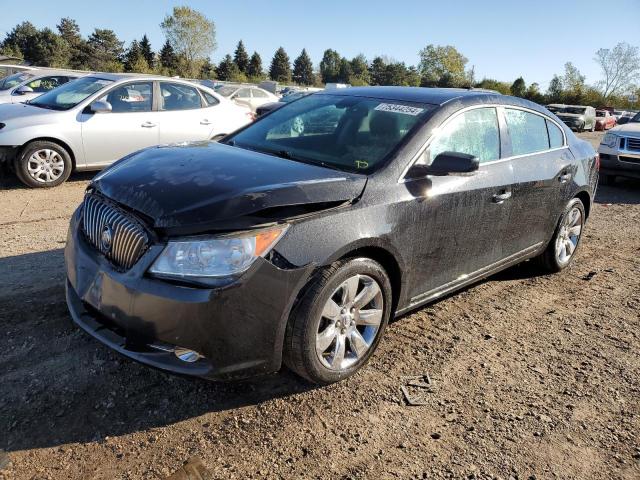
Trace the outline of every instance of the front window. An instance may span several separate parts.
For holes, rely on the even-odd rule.
[[[29,104],[42,108],[57,110],[66,110],[71,109],[90,96],[110,85],[113,81],[94,77],[82,77],[84,78],[69,82],[30,101]]]
[[[476,156],[481,164],[500,159],[500,139],[498,121],[496,109],[492,107],[471,109],[454,117],[437,135],[429,147],[428,156],[424,161],[430,164],[438,154],[448,151],[468,154]]]
[[[16,73],[5,78],[0,81],[0,90],[7,90],[21,84],[25,81],[34,76],[33,74],[25,72],[19,72],[21,73]]]
[[[51,76],[47,77],[42,77],[29,82],[24,85],[30,88],[36,93],[45,93],[69,81],[69,78],[65,76]]]
[[[384,161],[405,139],[412,130],[417,127],[434,106],[410,102],[323,94],[310,96],[284,106],[230,138],[225,142],[238,147],[261,152],[300,162],[321,165],[342,170],[369,173],[383,165]]]

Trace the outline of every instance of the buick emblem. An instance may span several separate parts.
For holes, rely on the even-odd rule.
[[[101,237],[101,246],[103,250],[106,254],[110,250],[112,243],[112,231],[110,226],[109,225],[105,225],[102,230]]]

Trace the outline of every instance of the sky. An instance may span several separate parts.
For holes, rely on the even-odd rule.
[[[113,29],[126,44],[146,33],[155,49],[159,50],[165,40],[159,25],[175,5],[187,5],[199,11],[216,23],[218,48],[210,56],[216,62],[232,51],[241,38],[250,52],[259,51],[266,69],[277,47],[284,47],[292,61],[305,47],[317,67],[326,48],[333,48],[348,59],[362,52],[370,61],[377,55],[385,55],[413,66],[419,62],[418,51],[428,44],[453,45],[469,59],[468,67],[474,66],[477,80],[487,77],[510,82],[522,75],[527,85],[536,81],[544,89],[554,74],[562,74],[565,62],[572,61],[587,78],[587,83],[596,83],[600,77],[600,69],[593,59],[598,48],[611,48],[621,40],[640,47],[640,0],[619,0],[609,3],[592,0],[533,0],[521,3],[516,0],[449,1],[322,0],[310,5],[304,1],[276,0],[267,1],[235,0],[231,1],[113,0],[98,2],[83,0],[30,0],[27,8],[20,8],[17,0],[0,0],[0,39],[18,23],[27,20],[39,27],[55,27],[61,17],[71,17],[77,21],[84,36],[88,36],[96,27]]]

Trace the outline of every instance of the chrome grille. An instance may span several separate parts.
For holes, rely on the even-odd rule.
[[[640,151],[640,138],[628,137],[626,138],[627,142],[627,146],[626,148],[627,150]]]
[[[148,246],[148,236],[141,224],[134,219],[126,212],[107,200],[94,194],[87,194],[84,199],[82,216],[83,215],[82,229],[88,241],[107,258],[118,267],[125,269],[129,269],[137,262]]]

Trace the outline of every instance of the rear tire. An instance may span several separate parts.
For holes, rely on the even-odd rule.
[[[64,182],[69,178],[72,168],[72,163],[70,155],[68,151],[57,143],[46,141],[35,141],[26,145],[22,150],[16,159],[15,164],[16,175],[21,182],[32,188],[48,188],[57,186]]]
[[[287,326],[284,349],[284,362],[290,369],[311,382],[326,385],[348,378],[365,365],[377,347],[391,315],[392,299],[390,279],[380,264],[368,258],[355,258],[339,261],[321,271],[310,281],[305,292],[292,313]]]
[[[554,273],[559,272],[569,266],[572,262],[579,245],[584,230],[585,220],[585,211],[584,206],[580,199],[574,197],[566,206],[556,228],[553,236],[545,250],[537,259],[544,270]]]

